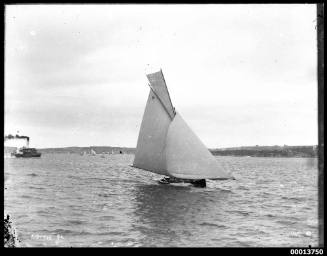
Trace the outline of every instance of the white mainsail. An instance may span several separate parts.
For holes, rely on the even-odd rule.
[[[133,166],[139,168],[156,173],[184,179],[226,179],[233,178],[231,174],[224,170],[201,141],[192,131],[180,115],[176,113],[172,104],[166,84],[161,70],[147,75],[150,85],[150,90],[138,138],[136,151]]]
[[[139,134],[135,156],[133,166],[150,171],[161,174],[166,175],[170,175],[167,171],[166,164],[165,148],[167,132],[172,118],[169,114],[167,107],[172,108],[172,106],[164,106],[163,103],[159,97],[159,92],[154,92],[154,89],[151,89],[148,98]],[[159,72],[151,74],[153,78],[156,73],[159,78],[160,76]],[[165,92],[163,89],[161,92],[161,97]],[[168,92],[166,88],[167,94]]]

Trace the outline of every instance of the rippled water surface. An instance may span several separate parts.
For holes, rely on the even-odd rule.
[[[317,159],[290,158],[220,157],[216,158],[227,169],[232,171],[237,179],[230,181],[208,181],[206,188],[178,185],[161,185],[156,182],[161,176],[130,167],[133,161],[134,155],[81,156],[76,154],[45,154],[39,159],[21,159],[5,158],[5,212],[12,216],[22,246],[89,246],[93,247],[130,246],[209,246],[228,247],[267,246],[318,246],[318,232],[317,209],[318,202],[317,179]]]

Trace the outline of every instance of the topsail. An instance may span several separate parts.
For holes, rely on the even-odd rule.
[[[165,81],[162,71],[146,75],[149,81],[150,90],[139,134],[133,166],[139,168],[159,174],[185,179],[225,179],[234,178],[231,174],[222,168],[213,156],[197,136],[193,132],[180,115],[173,107]]]

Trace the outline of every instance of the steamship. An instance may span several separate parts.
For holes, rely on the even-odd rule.
[[[12,152],[11,155],[18,158],[22,157],[22,158],[39,157],[41,156],[41,153],[39,152],[34,148],[30,148],[22,147],[24,148],[17,149],[16,152]]]
[[[39,153],[35,148],[30,148],[29,146],[29,142],[30,138],[27,136],[22,136],[18,135],[18,134],[14,136],[9,134],[8,136],[5,136],[5,142],[7,142],[12,141],[15,145],[16,149],[17,147],[16,151],[12,152],[11,155],[13,157],[19,158],[23,158],[40,157],[41,155],[40,151]],[[21,142],[24,142],[25,145],[23,146],[22,147]],[[20,142],[20,146],[17,145],[18,142]],[[15,146],[14,145],[10,145],[13,146]]]

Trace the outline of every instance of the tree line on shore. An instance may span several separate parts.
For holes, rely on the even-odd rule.
[[[210,150],[213,155],[226,156],[240,156],[263,157],[308,157],[312,158],[317,157],[317,146],[255,146],[253,147],[227,148],[225,149],[212,149]]]

